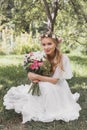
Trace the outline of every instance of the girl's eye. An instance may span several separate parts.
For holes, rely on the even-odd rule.
[[[51,45],[53,44],[49,42],[47,43],[42,43],[42,46]]]
[[[48,43],[48,45],[52,45],[52,43]]]
[[[45,46],[45,43],[43,43],[42,46]]]

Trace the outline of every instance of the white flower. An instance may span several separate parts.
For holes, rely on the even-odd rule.
[[[30,58],[28,59],[33,60],[44,61],[45,60],[46,54],[45,55],[44,51],[36,51],[38,52],[33,52],[33,55],[31,55],[32,52],[28,54],[25,54],[24,57],[24,63],[27,63],[29,61],[26,59]]]
[[[40,51],[36,51],[38,52],[34,52],[33,54],[34,55],[29,58],[32,60],[36,60],[41,61],[42,60],[44,56],[42,52]]]

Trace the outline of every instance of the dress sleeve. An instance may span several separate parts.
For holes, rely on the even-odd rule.
[[[63,79],[71,79],[73,75],[72,72],[69,59],[66,55],[63,55],[62,59],[63,61],[62,60],[63,64],[63,69],[62,71],[58,65],[53,75],[54,78]]]

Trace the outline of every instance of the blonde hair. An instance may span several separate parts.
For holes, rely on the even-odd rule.
[[[62,54],[59,48],[58,43],[54,40],[56,39],[52,39],[53,41],[56,45],[55,52],[55,56],[52,62],[51,61],[52,68],[51,72],[52,71],[53,73],[58,65],[62,71],[63,69],[62,56]],[[49,60],[49,56],[47,56],[48,58]]]
[[[51,69],[51,73],[52,71],[53,73],[58,65],[62,71],[63,69],[62,57],[62,53],[60,52],[59,45],[58,37],[54,34],[52,33],[48,33],[41,35],[41,40],[48,37],[49,38],[53,39],[52,40],[56,45],[55,52],[55,56],[51,62],[51,60],[47,54],[47,58],[50,62],[52,67]]]

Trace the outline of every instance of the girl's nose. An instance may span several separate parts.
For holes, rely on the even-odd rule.
[[[45,46],[45,49],[48,49],[48,46]]]

